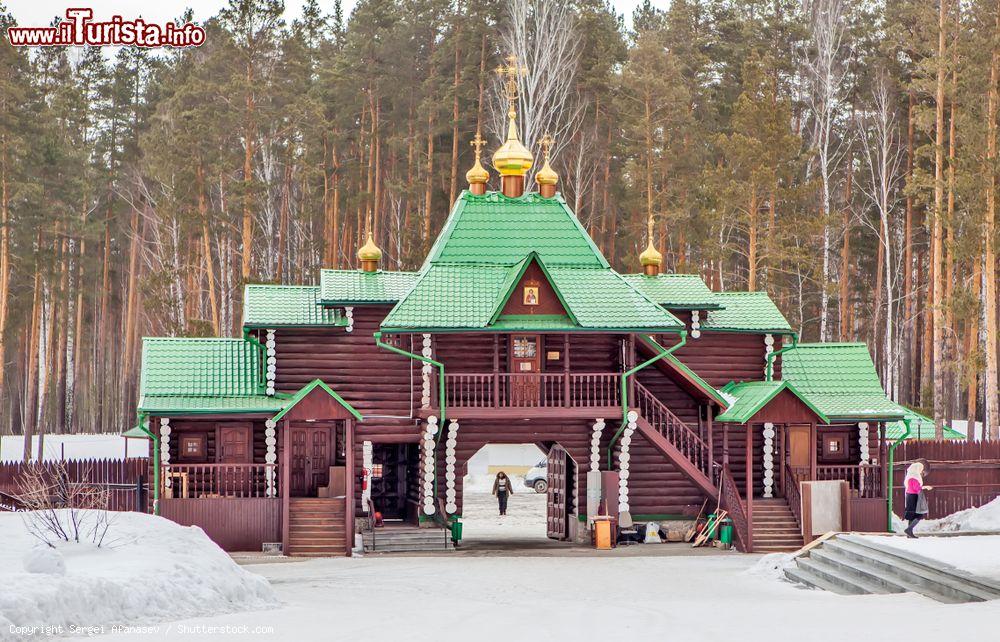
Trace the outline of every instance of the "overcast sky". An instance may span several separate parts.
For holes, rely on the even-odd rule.
[[[227,0],[22,0],[6,0],[7,7],[21,26],[47,26],[56,15],[63,16],[67,7],[92,7],[96,19],[106,19],[117,13],[125,18],[142,17],[150,21],[161,23],[179,16],[189,7],[194,7],[195,22],[214,16],[226,4]],[[633,8],[642,0],[611,0],[618,12],[624,14],[628,25]],[[298,16],[302,2],[298,0],[286,0],[286,19],[292,19]],[[349,13],[357,0],[343,0],[344,12]],[[670,0],[654,0],[653,5],[666,7]],[[332,7],[334,2],[321,0],[320,5],[325,8]]]

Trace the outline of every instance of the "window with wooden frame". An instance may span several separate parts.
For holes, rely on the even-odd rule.
[[[181,435],[178,440],[179,448],[179,458],[182,460],[205,460],[207,452],[207,438],[205,434],[200,434]]]
[[[848,445],[848,437],[843,434],[827,434],[822,437],[823,448],[822,451],[822,457],[824,461],[844,461],[849,458]]]

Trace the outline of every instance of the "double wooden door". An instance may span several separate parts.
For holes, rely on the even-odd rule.
[[[333,460],[332,436],[334,430],[330,425],[314,426],[291,425],[290,430],[290,471],[289,490],[292,497],[316,497],[318,487],[329,485],[329,469]]]
[[[561,446],[555,445],[550,450],[547,457],[547,478],[548,484],[547,495],[547,537],[555,539],[566,539],[568,535],[568,489],[570,460],[566,451]]]

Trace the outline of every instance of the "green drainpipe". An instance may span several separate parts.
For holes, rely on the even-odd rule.
[[[138,426],[142,431],[146,433],[153,443],[153,500],[154,514],[159,516],[160,512],[159,502],[160,476],[160,441],[158,436],[145,427],[144,423],[150,413],[142,412],[138,412]]]
[[[418,361],[430,364],[439,370],[439,408],[440,412],[438,432],[434,443],[438,444],[445,431],[446,407],[445,372],[444,364],[431,358],[416,354],[386,343],[381,340],[382,332],[377,330],[373,335],[377,346]],[[434,493],[436,499],[438,495],[438,477],[436,469],[437,460],[435,456]],[[420,518],[424,517],[421,510]]]
[[[243,339],[256,346],[261,350],[261,358],[258,367],[258,382],[262,382],[266,379],[265,374],[267,366],[267,348],[254,337],[250,334],[250,330],[244,328],[243,333]],[[258,384],[262,387],[263,387],[263,384]]]
[[[796,347],[799,339],[798,334],[793,332],[791,333],[792,339],[792,344],[773,352],[767,354],[766,359],[766,381],[773,381],[773,368],[774,360],[780,355],[787,351]]]
[[[897,446],[909,437],[911,433],[911,419],[903,419],[905,427],[904,434],[890,445],[888,451],[888,467],[887,476],[888,482],[886,491],[887,493],[887,529],[889,533],[893,532],[892,526],[893,508],[893,495],[892,491],[893,485],[894,461],[894,451]]]
[[[622,424],[612,438],[607,449],[607,455],[608,469],[611,469],[613,447],[628,424],[627,416],[629,411],[627,392],[627,380],[637,372],[686,345],[687,331],[683,330],[680,333],[680,341],[669,349],[658,344],[647,335],[639,335],[639,338],[653,348],[658,351],[656,355],[622,374],[621,381],[622,416]]]

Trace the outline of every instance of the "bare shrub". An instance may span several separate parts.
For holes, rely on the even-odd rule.
[[[31,535],[50,546],[57,541],[75,542],[88,541],[99,546],[103,545],[113,521],[108,510],[110,493],[106,486],[89,482],[90,468],[82,473],[80,481],[72,479],[64,462],[53,462],[48,464],[32,463],[24,467],[18,481],[19,494],[17,498],[25,507],[23,516],[27,530]]]

